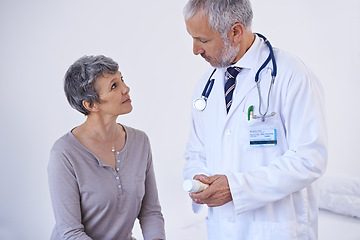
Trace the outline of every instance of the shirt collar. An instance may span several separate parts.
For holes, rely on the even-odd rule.
[[[248,50],[243,56],[242,58],[241,58],[234,64],[231,66],[237,66],[241,68],[245,68],[249,69],[253,68],[254,64],[256,64],[257,60],[257,57],[261,47],[261,42],[260,38],[256,35],[255,34],[255,39],[254,41]]]

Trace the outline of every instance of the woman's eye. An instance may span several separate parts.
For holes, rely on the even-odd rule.
[[[115,89],[116,88],[116,84],[114,83],[111,87],[111,89]]]
[[[122,75],[121,77],[121,81],[124,82],[124,79]]]

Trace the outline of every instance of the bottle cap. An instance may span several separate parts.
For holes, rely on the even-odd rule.
[[[183,183],[183,189],[188,192],[192,191],[193,189],[193,184],[192,180],[185,180]]]

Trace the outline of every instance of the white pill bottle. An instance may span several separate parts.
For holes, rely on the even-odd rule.
[[[202,191],[208,187],[209,185],[203,183],[197,180],[192,180],[188,179],[183,182],[183,189],[188,192],[193,193],[201,192]]]

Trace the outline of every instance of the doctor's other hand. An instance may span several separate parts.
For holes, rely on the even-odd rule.
[[[232,201],[232,197],[229,186],[227,177],[224,175],[215,175],[210,177],[203,175],[197,175],[193,178],[210,186],[203,191],[198,193],[190,193],[189,195],[195,203],[200,204],[205,204],[210,207],[216,207],[221,206],[231,201]]]

